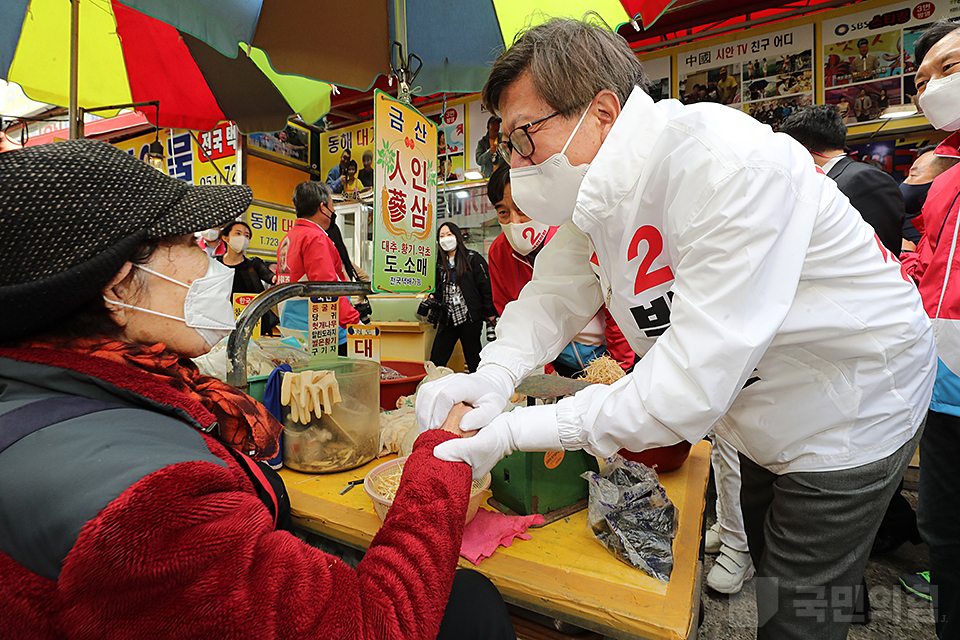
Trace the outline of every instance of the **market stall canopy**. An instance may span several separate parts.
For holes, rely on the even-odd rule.
[[[612,29],[648,5],[659,15],[671,0],[593,0],[586,4],[578,0],[381,0],[355,0],[349,4],[322,0],[124,0],[126,4],[198,38],[226,56],[235,57],[246,42],[265,52],[275,70],[324,80],[342,86],[363,90],[371,88],[378,74],[390,73],[391,42],[400,41],[406,51],[421,57],[424,66],[417,79],[421,94],[479,91],[483,86],[492,60],[518,32],[551,16],[582,17],[587,10],[596,11]]]
[[[315,122],[330,109],[331,85],[314,79],[274,71],[263,52],[248,46],[240,56],[234,43],[233,57],[226,57],[200,39],[113,0],[84,0],[80,1],[78,103],[85,109],[138,102],[159,101],[159,114],[151,107],[142,109],[145,116],[157,126],[205,131],[215,128],[219,121],[233,120],[244,133],[283,130],[289,117],[298,113],[305,122]],[[0,4],[0,78],[19,84],[30,99],[65,107],[69,101],[70,2],[66,0],[3,0]],[[207,22],[220,24],[219,11],[239,10],[244,2],[172,2],[168,5],[208,5]],[[194,23],[199,17],[193,14],[188,22]],[[167,2],[146,3],[166,6]]]
[[[227,56],[235,57],[247,42],[265,52],[275,70],[324,80],[337,85],[365,91],[373,85],[377,75],[390,73],[391,42],[399,41],[406,52],[417,55],[423,62],[415,93],[422,95],[480,91],[494,59],[523,30],[553,17],[583,18],[590,10],[612,29],[620,27],[620,32],[647,33],[665,16],[675,12],[684,14],[683,27],[701,24],[718,12],[752,11],[792,2],[788,0],[569,0],[355,0],[348,5],[328,0],[123,0],[126,4],[195,36]],[[816,5],[819,0],[803,0]]]

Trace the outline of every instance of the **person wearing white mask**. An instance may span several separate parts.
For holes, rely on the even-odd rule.
[[[475,372],[480,360],[481,334],[484,320],[492,324],[495,320],[495,310],[493,304],[487,263],[480,254],[466,248],[460,228],[452,222],[444,222],[438,230],[438,243],[441,250],[437,256],[436,292],[429,295],[442,305],[443,312],[438,316],[437,331],[431,351],[430,360],[438,366],[446,366],[457,342],[461,343],[465,361],[469,371]]]
[[[937,633],[941,639],[960,637],[960,519],[960,478],[957,461],[960,456],[960,278],[955,255],[960,235],[960,165],[954,165],[935,178],[929,188],[920,213],[912,222],[921,234],[915,251],[901,254],[905,270],[916,282],[926,310],[935,325],[939,360],[935,387],[921,444],[921,458],[918,521],[921,537],[930,547],[929,581],[924,590],[921,580],[912,583],[900,580],[909,591],[933,599]],[[933,126],[951,134],[933,151],[938,157],[960,158],[960,23],[942,20],[933,24],[915,43],[915,57],[917,64],[916,84],[920,109]]]
[[[516,207],[511,194],[509,167],[504,162],[492,175],[487,186],[487,197],[496,210],[502,232],[491,244],[488,254],[493,302],[498,314],[502,314],[507,304],[517,299],[523,287],[532,279],[536,256],[558,229],[532,220]],[[566,377],[575,377],[596,357],[608,354],[626,371],[632,368],[636,358],[615,322],[605,308],[600,310],[552,363],[546,365],[546,373],[554,371]]]
[[[915,287],[901,276],[900,267],[834,183],[815,169],[806,148],[739,111],[712,104],[684,105],[675,100],[652,101],[642,65],[624,39],[602,26],[576,20],[552,19],[521,34],[494,64],[482,96],[485,108],[500,116],[510,155],[512,197],[524,214],[541,223],[562,226],[538,256],[533,278],[500,317],[497,340],[484,348],[477,373],[450,375],[420,387],[415,408],[420,429],[438,428],[457,401],[472,404],[460,428],[480,430],[474,437],[438,445],[433,452],[441,459],[467,461],[478,478],[511,451],[585,450],[599,457],[700,440],[713,429],[738,450],[742,477],[741,504],[750,552],[757,573],[758,639],[845,638],[874,536],[886,507],[917,446],[936,371],[933,331]],[[632,372],[613,385],[592,385],[560,402],[502,412],[518,383],[557,354],[604,303],[641,359]]]
[[[280,476],[261,461],[276,455],[282,425],[261,403],[227,383],[201,374],[190,359],[204,354],[233,323],[232,271],[199,249],[192,233],[237,218],[252,205],[252,190],[246,185],[193,186],[157,171],[116,147],[97,141],[73,139],[0,154],[0,303],[9,313],[0,316],[0,616],[7,638],[146,638],[160,634],[165,638],[437,638],[441,640],[505,640],[516,636],[503,601],[493,584],[479,573],[457,569],[471,482],[469,466],[439,460],[431,454],[436,443],[461,435],[454,425],[418,437],[389,515],[365,557],[354,568],[293,535],[289,501]],[[43,232],[43,246],[28,241]]]
[[[234,270],[232,294],[259,294],[275,282],[276,276],[260,257],[250,257],[246,255],[252,236],[252,229],[245,221],[230,221],[220,230],[228,249],[225,254],[215,259]],[[279,323],[279,317],[271,310],[263,318],[261,325],[263,334],[270,334]]]
[[[227,246],[219,228],[211,228],[199,232],[199,236],[198,243],[210,257],[215,257],[224,255],[227,250]]]

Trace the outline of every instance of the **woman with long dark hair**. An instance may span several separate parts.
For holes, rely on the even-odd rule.
[[[496,314],[493,302],[487,263],[479,253],[466,248],[460,228],[452,222],[445,222],[439,227],[438,238],[440,249],[437,261],[436,292],[430,295],[443,304],[444,310],[437,326],[437,333],[431,353],[431,361],[438,366],[446,365],[458,341],[461,343],[469,372],[475,372],[480,362],[481,334],[484,319],[493,322]]]

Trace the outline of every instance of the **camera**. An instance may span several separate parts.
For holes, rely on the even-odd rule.
[[[428,296],[422,300],[417,310],[417,315],[426,318],[427,322],[436,326],[442,322],[445,318],[445,306],[435,298]]]
[[[352,306],[356,309],[360,316],[360,324],[370,324],[371,321],[369,316],[372,314],[372,308],[368,301],[364,301]]]
[[[496,324],[488,321],[486,324],[486,338],[487,342],[491,342],[495,341],[497,337],[495,329]]]

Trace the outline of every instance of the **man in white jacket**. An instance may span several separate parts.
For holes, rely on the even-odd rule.
[[[509,452],[584,449],[597,456],[700,440],[712,429],[739,450],[743,479],[741,507],[758,580],[759,638],[843,638],[876,528],[919,439],[919,426],[930,397],[936,366],[932,331],[915,288],[901,277],[899,266],[833,182],[817,172],[804,147],[728,106],[650,100],[642,67],[624,41],[605,29],[570,20],[554,20],[525,32],[496,62],[482,96],[486,107],[499,115],[510,147],[513,196],[521,210],[535,220],[562,227],[537,259],[533,279],[505,310],[476,374],[448,376],[419,390],[416,412],[422,429],[439,427],[456,401],[467,401],[476,407],[462,419],[463,430],[482,428],[476,436],[436,447],[438,458],[470,462],[478,478]],[[611,386],[595,385],[557,403],[501,413],[516,384],[535,368],[553,359],[605,302],[640,359],[632,373]]]

